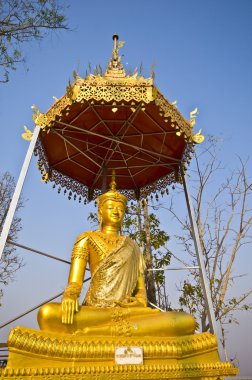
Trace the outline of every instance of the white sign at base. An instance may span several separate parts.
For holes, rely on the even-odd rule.
[[[143,351],[142,347],[133,346],[127,347],[128,346],[124,346],[120,347],[116,347],[115,352],[115,363],[119,365],[132,364],[143,364]]]

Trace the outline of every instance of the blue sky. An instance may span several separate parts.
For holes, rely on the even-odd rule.
[[[100,63],[104,69],[111,55],[113,33],[119,34],[120,39],[126,42],[121,52],[124,56],[122,60],[126,68],[133,70],[142,63],[145,76],[149,76],[151,65],[155,63],[156,83],[161,92],[171,101],[177,100],[178,108],[185,117],[197,106],[200,112],[195,129],[203,128],[203,133],[221,137],[223,141],[222,159],[228,172],[237,166],[237,155],[245,159],[251,154],[252,133],[251,116],[252,90],[252,2],[244,0],[201,1],[193,0],[128,1],[124,3],[98,0],[94,3],[77,0],[68,3],[67,16],[71,31],[59,31],[49,36],[39,44],[32,42],[25,45],[26,63],[19,65],[16,72],[11,73],[9,83],[0,85],[0,122],[1,128],[0,151],[0,171],[10,171],[17,179],[28,145],[21,137],[24,125],[33,130],[31,105],[35,104],[44,113],[53,102],[53,96],[62,97],[74,69],[83,77],[90,61],[92,67]],[[34,158],[24,188],[25,207],[22,212],[23,226],[19,242],[68,259],[74,239],[80,233],[90,228],[86,218],[93,205],[82,206],[53,191],[50,184],[45,185],[41,182]],[[63,290],[66,284],[68,269],[66,265],[20,251],[26,265],[17,275],[15,280],[5,291],[1,313],[1,323]],[[251,313],[240,317],[240,326],[232,326],[228,335],[230,353],[239,355],[241,374],[251,374],[250,356],[251,348]],[[238,273],[250,273],[238,286],[245,288],[252,284],[251,247],[243,251],[236,265]],[[12,324],[36,327],[36,312],[29,316]],[[1,341],[7,339],[9,328],[1,334]],[[173,277],[171,273],[170,284],[172,290]]]

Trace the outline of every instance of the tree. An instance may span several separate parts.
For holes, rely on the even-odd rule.
[[[171,253],[165,246],[169,239],[168,235],[164,230],[160,229],[160,221],[154,213],[149,213],[149,207],[147,198],[132,204],[127,210],[124,222],[124,227],[127,234],[134,240],[135,240],[142,249],[146,264],[146,280],[147,298],[150,303],[158,306],[163,309],[168,309],[168,300],[165,291],[165,276],[163,271],[153,271],[153,269],[159,269],[170,264]],[[156,207],[152,205],[151,207]]]
[[[249,297],[252,293],[252,288],[242,293],[234,285],[242,275],[235,272],[235,263],[242,248],[252,242],[252,186],[246,171],[247,163],[239,159],[239,166],[223,181],[223,166],[218,157],[218,142],[211,137],[208,142],[201,146],[195,155],[194,168],[190,172],[192,187],[192,193],[201,249],[203,254],[212,297],[216,320],[220,323],[222,334],[222,343],[225,350],[225,325],[233,322],[238,323],[235,315],[238,310],[252,310],[252,305],[247,302]],[[201,326],[202,331],[209,330],[206,306],[201,286],[198,270],[193,270],[180,289],[181,293],[179,301],[182,308],[195,315]],[[188,218],[181,217],[175,210],[172,200],[168,209],[180,226],[181,232],[176,236],[187,255],[188,259],[183,259],[178,255],[172,255],[184,265],[198,265],[195,254],[191,228]]]
[[[67,29],[66,22],[66,18],[64,14],[64,8],[60,5],[58,0],[0,0],[0,64],[2,73],[0,75],[0,82],[9,82],[9,70],[16,70],[17,64],[24,61],[24,56],[22,50],[22,44],[34,40],[41,41],[51,30],[62,29]]]
[[[13,279],[16,272],[22,265],[22,260],[17,256],[15,248],[11,245],[6,244],[0,263],[0,284],[6,286]],[[9,207],[15,187],[15,182],[13,178],[10,173],[6,172],[0,177],[0,234],[1,234],[3,226]],[[19,200],[15,215],[9,232],[8,240],[16,241],[18,233],[21,229],[21,218],[17,215],[19,210],[23,205],[22,199]],[[0,293],[0,298],[2,297],[3,291],[1,288]]]

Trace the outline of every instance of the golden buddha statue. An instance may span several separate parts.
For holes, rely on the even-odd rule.
[[[138,245],[128,237],[119,235],[121,228],[127,202],[126,197],[117,191],[115,181],[113,176],[110,186],[110,190],[98,197],[98,215],[100,223],[99,231],[89,231],[78,236],[73,248],[68,284],[65,290],[61,304],[57,303],[50,303],[42,306],[38,314],[38,322],[41,330],[53,331],[68,334],[74,333],[92,336],[96,335],[105,336],[156,336],[169,337],[193,334],[195,329],[195,320],[191,315],[181,312],[163,312],[147,307],[147,301],[144,277],[144,260]],[[81,291],[87,263],[89,263],[91,275],[91,282],[82,306],[79,306],[78,299]]]
[[[113,179],[110,190],[98,198],[98,214],[100,222],[99,231],[84,233],[78,237],[73,248],[71,265],[68,283],[61,303],[50,303],[43,306],[38,312],[39,331],[21,326],[12,329],[8,339],[9,357],[7,366],[1,378],[7,380],[57,379],[74,380],[89,380],[93,378],[98,380],[143,379],[168,379],[172,377],[182,380],[189,379],[202,379],[215,380],[224,376],[234,376],[238,371],[229,363],[220,363],[219,358],[216,337],[211,333],[194,334],[195,322],[193,316],[180,312],[163,312],[147,307],[147,302],[144,278],[144,261],[138,245],[128,237],[119,234],[126,206],[126,198],[116,190]],[[91,282],[82,306],[79,306],[78,299],[80,295],[87,263],[89,263],[91,274]],[[138,365],[133,364],[131,356],[136,349],[142,353],[143,363]],[[127,357],[125,365],[116,362],[120,356]]]

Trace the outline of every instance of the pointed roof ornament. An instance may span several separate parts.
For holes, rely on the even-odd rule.
[[[112,53],[112,57],[109,62],[108,67],[104,75],[104,77],[114,79],[122,78],[126,77],[126,73],[121,62],[121,58],[119,55],[119,49],[123,47],[125,42],[123,41],[119,41],[119,37],[116,33],[113,36],[114,45]]]

